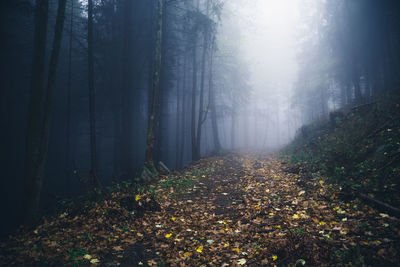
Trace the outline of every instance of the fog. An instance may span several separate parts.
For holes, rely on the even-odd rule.
[[[247,71],[241,74],[248,84],[248,88],[244,88],[248,97],[247,101],[241,105],[237,112],[238,120],[236,131],[238,132],[238,141],[235,148],[247,148],[273,151],[288,143],[293,137],[300,123],[296,119],[296,110],[291,104],[293,90],[297,77],[297,71],[298,67],[296,59],[297,48],[299,44],[300,32],[299,1],[287,0],[237,0],[225,2],[220,32],[220,45],[224,46],[232,42],[237,46],[238,56]]]
[[[397,92],[400,84],[400,1],[385,0],[130,0],[4,0],[0,2],[0,112],[0,137],[2,177],[0,187],[1,204],[8,219],[1,222],[0,229],[4,233],[25,221],[31,222],[69,200],[126,182],[136,185],[153,180],[155,171],[184,169],[202,158],[240,151],[269,153],[278,151],[304,132],[304,126],[320,121],[328,121],[333,111],[345,113],[356,106],[371,102],[380,95]]]

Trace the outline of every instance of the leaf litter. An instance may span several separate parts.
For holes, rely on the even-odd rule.
[[[300,174],[287,173],[278,159],[264,156],[231,154],[223,157],[214,157],[200,160],[187,169],[162,177],[153,186],[153,192],[115,192],[105,201],[88,204],[75,214],[66,212],[42,223],[33,230],[23,230],[0,243],[0,263],[5,266],[28,264],[114,266],[222,266],[327,265],[389,265],[396,266],[399,262],[400,241],[399,219],[378,211],[356,200],[345,202],[339,198],[341,188],[323,182],[321,177],[305,180]]]

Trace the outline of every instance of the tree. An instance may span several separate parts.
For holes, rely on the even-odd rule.
[[[215,37],[214,37],[211,48],[210,59],[209,80],[209,93],[210,113],[211,118],[212,128],[214,147],[214,152],[215,154],[219,154],[221,147],[219,136],[219,132],[218,128],[217,117],[216,96],[213,78],[213,63],[215,44]]]
[[[71,0],[71,4],[70,8],[71,8],[70,19],[69,32],[68,63],[68,67],[67,90],[67,108],[66,131],[66,154],[65,156],[66,178],[68,190],[70,185],[70,179],[71,171],[70,167],[71,135],[71,101],[72,79],[72,63],[73,37],[72,32],[73,34],[74,14],[74,1],[76,0]]]
[[[209,36],[211,33],[211,22],[208,18],[209,12],[209,6],[210,2],[207,0],[206,15],[202,21],[203,25],[203,46],[201,66],[200,90],[198,115],[197,126],[197,130],[195,148],[195,156],[194,160],[200,159],[201,147],[201,143],[202,125],[206,119],[206,115],[204,115],[204,94],[206,67],[206,60],[210,37]],[[208,108],[205,113],[208,114]]]
[[[157,109],[159,102],[159,88],[161,65],[162,50],[163,20],[163,12],[164,0],[158,0],[157,13],[157,22],[156,37],[154,67],[152,82],[151,100],[150,113],[148,121],[148,125],[146,147],[145,156],[144,171],[148,170],[153,173],[156,171],[154,160],[155,138],[155,134],[158,117],[158,109]]]
[[[93,40],[93,0],[88,0],[88,41],[87,39],[88,47],[88,78],[89,100],[89,112],[90,134],[90,145],[91,161],[90,178],[90,182],[92,187],[101,187],[100,181],[97,175],[97,157],[96,134],[96,114],[95,103],[96,105],[94,82],[94,63]]]
[[[134,62],[133,53],[133,32],[132,28],[133,24],[133,0],[124,0],[124,22],[123,45],[122,78],[122,87],[123,94],[122,101],[122,138],[124,145],[121,147],[122,151],[121,161],[122,159],[122,172],[123,176],[129,179],[133,179],[133,164],[134,160],[133,155],[133,123],[134,123],[132,110],[133,104],[133,92],[134,88],[132,76],[134,72],[133,69]]]
[[[30,174],[28,177],[28,192],[29,190],[27,201],[27,222],[31,222],[38,218],[39,210],[40,198],[43,181],[45,164],[47,155],[50,129],[51,118],[53,106],[53,102],[56,77],[58,60],[60,51],[63,30],[65,17],[66,0],[58,0],[58,7],[52,51],[50,57],[48,78],[46,88],[45,104],[43,118],[43,123],[40,129],[40,137],[38,149],[38,152],[34,160]],[[44,5],[48,5],[45,2]],[[39,22],[43,23],[44,21]]]

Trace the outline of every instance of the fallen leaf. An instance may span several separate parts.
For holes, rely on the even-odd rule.
[[[237,262],[238,265],[242,265],[246,264],[246,259],[242,258],[243,259],[239,259]]]
[[[95,259],[91,259],[90,262],[91,264],[95,264],[100,262],[98,259],[94,258]]]
[[[185,258],[188,258],[192,256],[192,252],[185,252],[184,255]]]
[[[93,257],[92,256],[88,254],[85,254],[83,257],[84,259],[89,260]]]
[[[236,253],[240,253],[240,249],[238,248],[234,248],[231,250],[238,252]]]

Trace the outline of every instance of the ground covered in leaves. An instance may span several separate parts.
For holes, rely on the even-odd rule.
[[[293,142],[285,150],[289,163],[303,169],[311,174],[321,175],[329,177],[330,182],[340,184],[349,195],[363,194],[371,198],[388,204],[396,208],[397,215],[400,216],[400,162],[400,96],[392,95],[388,96],[384,95],[371,102],[347,109],[338,110],[330,114],[329,119],[318,121],[301,128]]]
[[[0,245],[1,254],[0,261],[4,266],[29,264],[46,266],[75,265],[122,266],[242,266],[318,266],[329,265],[366,266],[400,265],[400,220],[365,205],[356,198],[345,201],[340,198],[341,187],[327,184],[323,177],[304,178],[300,175],[287,172],[287,166],[279,160],[265,156],[231,154],[223,157],[203,159],[185,170],[160,177],[157,183],[145,189],[135,190],[120,188],[101,201],[87,203],[78,209],[72,208],[52,219],[48,219],[31,231],[22,231]]]

